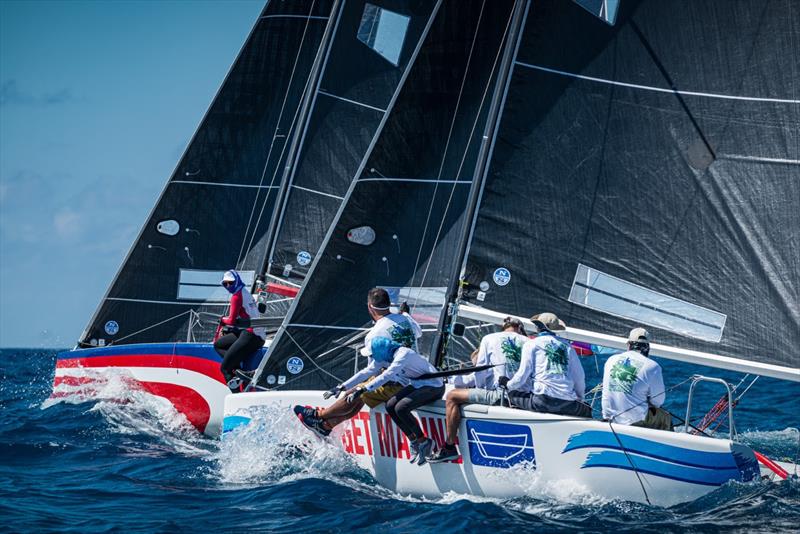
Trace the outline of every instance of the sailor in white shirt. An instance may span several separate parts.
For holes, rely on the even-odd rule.
[[[654,361],[648,358],[649,350],[649,333],[643,328],[636,328],[630,331],[628,339],[628,351],[609,357],[604,366],[602,401],[602,412],[603,418],[614,423],[652,428],[663,430],[673,430],[670,414],[661,408],[665,398],[665,390],[661,367]]]
[[[349,393],[345,400],[351,404],[364,395],[376,391],[388,383],[398,383],[403,387],[386,402],[386,409],[391,418],[410,440],[411,463],[425,464],[435,442],[426,436],[415,417],[411,414],[412,410],[441,398],[445,390],[442,378],[419,378],[428,373],[436,373],[437,369],[422,355],[387,338],[375,337],[371,344],[373,362],[380,362],[389,365],[374,380],[361,384]]]
[[[462,377],[456,376],[454,381],[456,388],[451,390],[446,396],[446,413],[447,435],[445,445],[430,459],[431,463],[437,463],[457,459],[459,455],[455,443],[461,420],[460,405],[467,403],[493,405],[502,403],[503,391],[499,386],[501,379],[514,375],[519,367],[523,345],[529,341],[521,321],[514,317],[506,317],[501,331],[484,336],[479,347],[477,357],[474,362],[475,366],[491,365],[495,367]]]
[[[576,352],[569,342],[556,336],[555,332],[566,330],[565,324],[554,313],[541,313],[531,318],[538,335],[523,346],[520,368],[511,379],[501,381],[500,385],[509,389],[509,399],[514,407],[540,412],[591,418],[591,408],[583,402],[585,390],[585,374]]]
[[[354,387],[380,374],[389,364],[384,361],[377,361],[372,358],[372,344],[375,339],[384,338],[389,339],[400,345],[416,351],[417,340],[422,334],[420,327],[407,312],[395,313],[390,312],[391,303],[389,294],[385,289],[376,287],[369,291],[367,301],[369,315],[375,323],[365,336],[366,345],[361,350],[361,354],[368,357],[368,365],[356,373],[349,379],[326,392],[323,396],[326,400],[332,396],[338,399],[330,407],[318,410],[310,407],[295,407],[295,412],[305,425],[320,435],[327,436],[334,427],[356,415],[366,403],[371,409],[387,401],[402,389],[403,384],[389,381],[364,393],[351,402],[346,402],[346,397],[338,398],[342,392],[351,393]]]

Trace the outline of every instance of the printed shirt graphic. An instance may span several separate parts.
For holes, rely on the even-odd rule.
[[[648,404],[659,408],[663,403],[665,398],[665,392],[661,368],[656,362],[642,355],[636,351],[629,351],[609,357],[604,366],[602,405],[603,418],[622,424],[630,424],[641,421],[646,417]]]
[[[382,317],[377,321],[367,334],[365,338],[365,346],[360,353],[365,356],[371,356],[371,342],[374,337],[385,337],[391,339],[408,348],[417,351],[417,339],[421,337],[422,333],[420,327],[410,315],[406,314],[394,314],[393,313]]]
[[[368,364],[365,368],[359,371],[342,384],[348,389],[368,379],[381,373],[390,364],[386,362],[379,363],[371,358],[371,341],[376,337],[384,337],[398,342],[416,352],[417,341],[422,335],[421,329],[414,319],[409,314],[389,314],[380,318],[369,331],[365,338],[365,346],[361,350],[361,355],[369,357]]]
[[[545,374],[566,374],[569,366],[568,355],[568,345],[560,342],[554,338],[545,345],[544,350],[546,359]]]
[[[609,375],[610,377],[609,390],[613,392],[623,392],[629,395],[632,391],[634,382],[637,380],[638,371],[638,367],[632,364],[630,357],[623,360],[619,360],[611,367]]]
[[[488,365],[497,366],[482,372],[474,373],[474,381],[467,381],[470,385],[474,382],[474,387],[488,389],[496,389],[498,385],[498,379],[502,376],[512,377],[516,373],[520,366],[523,344],[528,341],[528,337],[512,332],[499,332],[485,335],[481,341],[475,366]]]
[[[564,400],[582,400],[585,392],[585,376],[582,366],[574,349],[567,342],[552,335],[540,335],[526,343],[523,347],[520,367],[516,374],[510,379],[507,388],[511,390],[541,394]]]

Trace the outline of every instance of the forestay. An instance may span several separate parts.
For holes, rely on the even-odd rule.
[[[228,303],[218,284],[223,271],[236,266],[248,283],[262,266],[266,250],[265,235],[286,161],[286,145],[296,125],[297,111],[331,11],[332,0],[301,0],[294,2],[268,2],[239,55],[91,321],[80,338],[81,346],[160,341],[211,340],[215,319]]]

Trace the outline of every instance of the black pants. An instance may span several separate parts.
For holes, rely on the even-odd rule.
[[[513,407],[541,413],[548,413],[586,418],[591,418],[592,414],[591,407],[585,403],[577,400],[572,401],[555,398],[547,395],[540,395],[513,391],[508,394],[509,400]]]
[[[242,330],[237,333],[230,333],[220,337],[214,344],[214,348],[223,359],[221,366],[221,371],[227,382],[234,377],[234,372],[245,358],[256,351],[262,348],[265,342],[265,340],[246,330]]]
[[[419,407],[439,399],[443,396],[445,389],[444,385],[437,387],[428,386],[419,388],[415,388],[409,385],[403,388],[386,402],[386,409],[392,419],[395,423],[404,433],[410,439],[415,440],[423,436],[423,433],[416,418],[411,414],[412,410]]]

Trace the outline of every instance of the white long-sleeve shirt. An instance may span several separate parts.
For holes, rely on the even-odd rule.
[[[659,408],[665,400],[665,390],[661,368],[656,362],[636,351],[632,350],[612,356],[607,360],[604,366],[602,401],[602,410],[603,418],[622,424],[631,424],[644,420],[647,414],[648,404]]]
[[[508,382],[507,389],[546,395],[563,400],[583,400],[585,392],[585,374],[576,352],[568,342],[550,334],[540,334],[535,339],[527,341],[523,347],[520,368]]]
[[[368,357],[368,363],[366,367],[355,374],[342,384],[346,390],[378,374],[390,364],[387,363],[377,363],[371,357],[372,352],[371,345],[372,340],[377,337],[389,338],[416,351],[417,341],[422,335],[421,327],[408,313],[398,314],[391,313],[378,319],[368,332],[365,338],[365,346],[361,350],[361,354]]]
[[[443,385],[443,378],[416,379],[423,374],[437,372],[436,368],[423,356],[408,348],[400,347],[395,351],[392,363],[371,382],[365,387],[369,391],[373,391],[388,382],[394,382],[404,386],[410,385],[416,388],[427,387],[438,387]]]
[[[486,370],[473,373],[455,381],[456,387],[473,387],[491,390],[498,388],[498,381],[501,376],[512,377],[520,366],[522,349],[523,345],[530,339],[525,336],[514,332],[497,332],[483,336],[479,348],[479,352],[475,362],[475,366],[490,365],[496,366]]]

